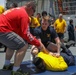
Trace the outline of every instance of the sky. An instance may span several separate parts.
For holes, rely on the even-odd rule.
[[[1,4],[4,8],[5,6],[5,4],[6,0],[0,0],[0,6]]]

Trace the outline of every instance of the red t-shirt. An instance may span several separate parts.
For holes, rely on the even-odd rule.
[[[29,17],[24,7],[16,7],[18,8],[13,8],[6,11],[1,15],[0,16],[0,32],[14,32],[21,36],[22,38],[26,40],[31,44],[38,46],[40,46],[40,44],[38,40],[33,36],[32,35],[31,33],[30,35],[29,28],[29,24],[30,20],[29,22]]]

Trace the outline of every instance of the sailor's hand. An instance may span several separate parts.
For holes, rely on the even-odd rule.
[[[60,55],[60,53],[53,53],[54,56],[59,57]]]

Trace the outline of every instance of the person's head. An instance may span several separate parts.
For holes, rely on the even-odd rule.
[[[41,57],[37,57],[33,60],[33,64],[37,67],[36,68],[41,71],[45,71],[46,69],[45,63],[44,63],[43,59],[39,58]]]
[[[38,48],[36,47],[34,47],[31,52],[32,55],[36,56],[39,52]]]
[[[45,11],[42,12],[42,17],[43,17],[47,16],[47,12]]]
[[[59,19],[62,20],[63,16],[62,14],[59,14]]]
[[[41,18],[41,14],[39,13],[37,13],[36,17],[39,18]]]
[[[48,17],[46,15],[46,17],[42,19],[41,24],[41,26],[44,31],[47,30],[48,26],[49,28],[50,22],[50,21]]]
[[[27,12],[29,16],[33,16],[36,10],[36,2],[34,1],[29,1],[31,2],[27,2],[25,5],[26,12]]]
[[[18,7],[18,4],[16,3],[12,3],[10,6],[10,8],[14,8]]]
[[[69,21],[69,24],[73,24],[73,20],[71,18]]]

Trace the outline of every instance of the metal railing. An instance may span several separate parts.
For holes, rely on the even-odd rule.
[[[63,13],[66,15],[75,15],[76,13],[76,0],[62,0],[63,2],[62,1]],[[56,1],[56,5],[54,7],[55,11],[55,14],[58,15],[60,11],[58,9],[58,1],[56,0],[55,3]]]

